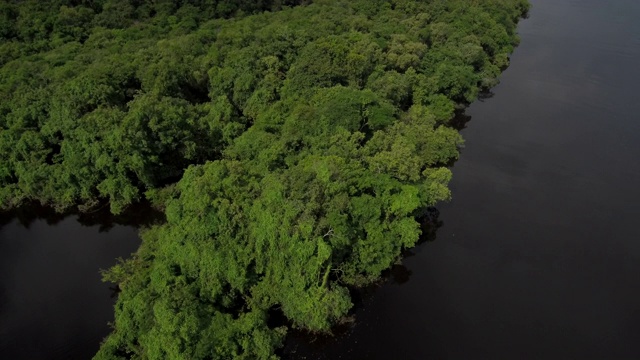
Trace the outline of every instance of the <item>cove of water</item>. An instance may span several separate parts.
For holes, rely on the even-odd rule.
[[[100,270],[115,265],[117,257],[127,257],[136,250],[140,243],[137,225],[149,223],[159,215],[147,209],[133,209],[121,217],[113,217],[104,210],[82,216],[57,214],[50,210],[33,206],[0,216],[0,359],[91,359],[97,351],[102,340],[110,331],[109,322],[113,320],[113,307],[117,294],[114,285],[101,282]]]

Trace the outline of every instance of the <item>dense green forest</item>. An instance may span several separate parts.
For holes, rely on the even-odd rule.
[[[19,1],[3,0],[0,5],[0,202],[5,210],[33,200],[63,210],[75,207],[87,211],[106,201],[114,214],[145,198],[166,211],[166,223],[143,231],[140,250],[105,273],[105,279],[120,284],[113,332],[104,341],[96,359],[272,359],[290,326],[326,333],[347,314],[352,305],[348,288],[370,284],[422,235],[418,218],[426,208],[450,197],[448,164],[456,158],[463,139],[450,123],[455,110],[474,100],[481,90],[494,86],[517,42],[516,23],[528,10],[527,0],[260,0],[95,0]],[[287,326],[273,326],[268,314],[279,311],[288,319]]]

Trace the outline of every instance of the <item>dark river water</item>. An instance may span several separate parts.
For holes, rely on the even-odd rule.
[[[471,119],[463,133],[467,143],[460,160],[453,166],[452,201],[439,207],[441,223],[434,241],[420,245],[397,267],[384,285],[360,294],[353,324],[338,329],[332,338],[295,334],[289,339],[284,354],[288,359],[546,359],[557,358],[588,359],[640,358],[640,80],[640,0],[534,0],[530,17],[518,26],[522,41],[491,97],[475,103],[465,113]],[[54,217],[49,219],[5,217],[0,230],[0,359],[90,359],[109,330],[107,322],[112,320],[113,289],[100,282],[99,271],[138,248],[137,228],[112,221]]]
[[[0,268],[0,359],[90,359],[98,350],[100,342],[109,332],[108,322],[113,321],[113,306],[116,294],[112,286],[101,281],[100,269],[105,269],[115,264],[118,257],[127,257],[139,247],[138,231],[134,225],[149,222],[156,215],[148,210],[140,211],[134,210],[125,217],[117,218],[106,215],[104,211],[82,216],[60,216],[51,211],[32,207],[25,211],[0,215]]]
[[[435,241],[420,245],[404,263],[405,267],[385,285],[366,295],[356,311],[354,326],[338,331],[334,339],[318,338],[309,345],[304,340],[290,339],[287,350],[290,359],[593,359],[640,358],[640,0],[534,0],[530,18],[520,23],[521,43],[492,98],[474,103],[465,113],[472,118],[463,132],[467,145],[453,168],[452,201],[439,207],[441,224]]]

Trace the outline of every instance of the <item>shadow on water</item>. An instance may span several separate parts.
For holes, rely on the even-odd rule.
[[[478,96],[478,97],[477,101],[482,102],[484,102],[488,100],[493,98],[495,94],[494,93],[494,92],[490,90],[488,90],[481,92]]]
[[[466,128],[468,123],[468,122],[472,121],[470,116],[466,114],[464,110],[459,110],[461,111],[456,111],[453,118],[448,122],[450,126],[458,131],[460,131]],[[449,166],[449,167],[454,166],[452,162]]]
[[[472,120],[471,116],[467,114],[467,110],[470,104],[458,104],[459,108],[455,112],[453,118],[449,121],[448,125],[458,131],[462,131],[463,129],[467,128],[468,123]],[[491,89],[486,89],[479,92],[476,101],[479,102],[484,102],[493,98],[495,94]],[[453,162],[447,165],[450,167],[453,167]]]
[[[0,229],[15,220],[22,226],[28,229],[37,220],[43,220],[50,226],[56,225],[65,219],[70,216],[76,216],[77,222],[84,226],[90,227],[97,226],[100,233],[107,232],[117,225],[136,227],[147,226],[161,223],[165,221],[164,213],[151,207],[148,202],[144,201],[129,206],[122,214],[115,215],[110,212],[108,203],[103,204],[92,210],[85,212],[80,212],[76,210],[62,212],[58,212],[51,207],[44,206],[37,202],[28,203],[18,208],[8,211],[0,212]]]

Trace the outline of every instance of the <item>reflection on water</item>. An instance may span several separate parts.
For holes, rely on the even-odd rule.
[[[110,267],[118,257],[126,257],[137,249],[139,244],[137,225],[154,223],[160,219],[159,214],[143,206],[131,210],[119,217],[108,215],[105,209],[82,215],[58,214],[50,209],[33,205],[0,215],[0,359],[89,359],[95,354],[102,339],[109,331],[107,323],[113,319],[114,288],[102,282],[99,270]]]
[[[438,206],[446,225],[438,229],[437,240],[417,247],[414,256],[406,257],[399,281],[390,281],[365,296],[355,311],[353,323],[332,338],[322,338],[309,344],[295,335],[289,338],[287,359],[622,359],[640,358],[640,247],[640,160],[640,102],[636,91],[640,78],[640,2],[636,0],[533,0],[531,15],[519,27],[521,42],[493,95],[473,104],[465,113],[474,120],[461,122],[466,144],[460,159],[453,167],[452,202]]]
[[[38,220],[43,220],[49,225],[54,225],[71,216],[75,216],[78,223],[85,226],[98,226],[100,232],[107,232],[116,225],[138,227],[142,225],[164,222],[164,213],[153,209],[148,202],[141,202],[137,204],[131,205],[122,213],[118,215],[114,215],[110,213],[108,203],[103,204],[94,209],[86,212],[80,213],[74,211],[63,213],[56,212],[53,208],[41,205],[35,202],[23,206],[8,212],[0,212],[0,229],[5,225],[15,221],[23,227],[28,229],[32,223]]]

